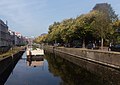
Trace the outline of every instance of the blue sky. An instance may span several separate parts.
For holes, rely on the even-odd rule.
[[[107,3],[111,4],[111,5],[116,12],[116,13],[120,15],[120,0],[0,0],[0,19],[2,19],[4,21],[8,20],[8,25],[11,30],[22,33],[25,36],[38,36],[43,33],[47,33],[49,25],[53,23],[55,21],[62,21],[63,19],[70,18],[74,18],[82,14],[88,13],[95,5],[95,4],[99,3],[103,3],[107,2]]]

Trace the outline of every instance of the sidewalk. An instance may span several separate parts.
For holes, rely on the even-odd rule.
[[[103,49],[99,48],[101,49],[97,49],[99,50],[108,51],[108,47],[103,47]]]
[[[88,49],[90,50],[97,50],[104,51],[108,51],[108,47],[103,47],[103,49],[99,48],[100,49]],[[82,49],[86,49],[88,48],[79,48]],[[110,50],[109,49],[109,51],[110,51]]]

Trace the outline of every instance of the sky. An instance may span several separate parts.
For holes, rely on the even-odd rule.
[[[49,25],[53,24],[55,21],[58,22],[62,21],[63,19],[74,18],[82,14],[89,13],[87,12],[91,11],[94,6],[98,3],[106,3],[111,4],[112,8],[115,10],[116,14],[120,15],[120,0],[0,0],[0,19],[4,21],[4,23],[7,19],[8,23],[9,29],[14,31],[16,32],[20,32],[23,36],[36,37],[42,34],[43,33],[47,33],[48,31]]]

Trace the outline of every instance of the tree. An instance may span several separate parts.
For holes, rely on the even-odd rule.
[[[96,16],[94,20],[91,24],[91,26],[94,30],[94,36],[98,36],[98,38],[101,38],[101,48],[103,48],[103,42],[104,44],[103,40],[106,39],[107,35],[111,32],[112,29],[108,19],[105,14],[101,12],[95,11],[96,12]]]
[[[83,47],[85,47],[85,44],[86,38],[91,37],[93,37],[92,33],[93,35],[93,31],[91,27],[92,26],[90,26],[93,21],[95,17],[95,13],[93,12],[83,15],[79,16],[81,17],[76,18],[76,28],[75,33],[77,33],[80,39],[81,37],[83,41]],[[92,41],[91,39],[90,41]]]
[[[46,34],[42,36],[40,36],[34,39],[34,42],[39,44],[44,43],[46,42],[47,34]]]
[[[67,19],[62,22],[62,30],[61,34],[62,40],[66,43],[71,43],[74,39],[74,33],[73,29],[74,29],[73,25],[74,23],[74,19],[70,18],[71,19]]]
[[[111,38],[113,38],[113,35],[115,30],[114,28],[112,28],[112,24],[115,22],[118,21],[118,15],[117,14],[115,14],[115,11],[113,9],[110,4],[107,3],[100,3],[100,4],[96,4],[92,11],[98,11],[101,12],[102,16],[105,16],[103,17],[103,22],[104,22],[103,24],[105,25],[105,22],[107,26],[103,26],[103,27],[107,27],[108,26],[109,29],[106,29],[106,28],[102,29],[107,32],[106,33],[105,32],[101,34],[103,36],[100,36],[104,38],[101,40],[102,42],[101,42],[101,46],[103,46],[103,39],[108,39],[109,44],[111,42]],[[98,25],[101,25],[98,23]],[[107,22],[109,25],[107,25]],[[104,18],[106,18],[104,19]],[[104,21],[104,20],[106,20]],[[100,19],[99,20],[100,20]],[[101,19],[102,20],[102,19]],[[102,27],[101,28],[102,28]]]
[[[113,23],[112,25],[115,30],[116,30],[120,29],[120,20],[118,20],[114,22]]]
[[[112,40],[113,44],[117,44],[120,43],[120,20],[117,21],[112,24],[114,31],[112,38]]]
[[[84,45],[89,43],[89,41],[93,42],[97,40],[101,39],[101,48],[103,47],[103,43],[105,43],[102,41],[110,41],[111,38],[114,33],[114,32],[116,28],[115,26],[117,26],[114,22],[119,23],[115,21],[119,20],[118,19],[117,15],[116,15],[114,10],[112,8],[110,4],[104,3],[99,3],[101,4],[96,4],[96,5],[91,12],[87,13],[88,14],[83,14],[78,17],[74,19],[70,18],[71,19],[64,19],[63,21],[59,22],[55,22],[51,25],[49,27],[48,35],[46,36],[46,40],[44,41],[47,41],[49,43],[54,44],[55,42],[60,43],[68,43],[70,44],[76,40],[80,42],[81,43],[83,43],[83,47],[84,47],[86,46]],[[112,25],[113,27],[115,29],[112,29]],[[38,39],[39,41],[41,40],[39,39]]]
[[[56,27],[60,25],[60,23],[58,22],[54,22],[53,24],[49,26],[49,29],[48,33],[51,33],[54,28],[58,28]]]

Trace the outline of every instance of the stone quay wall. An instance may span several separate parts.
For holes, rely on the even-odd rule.
[[[57,53],[58,52],[62,54],[62,53],[70,55],[75,57],[81,59],[92,62],[103,65],[117,69],[120,69],[120,53],[118,52],[107,51],[97,50],[88,49],[80,48],[72,48],[58,47],[49,46],[45,46],[44,49],[46,51],[52,52],[53,53]]]

